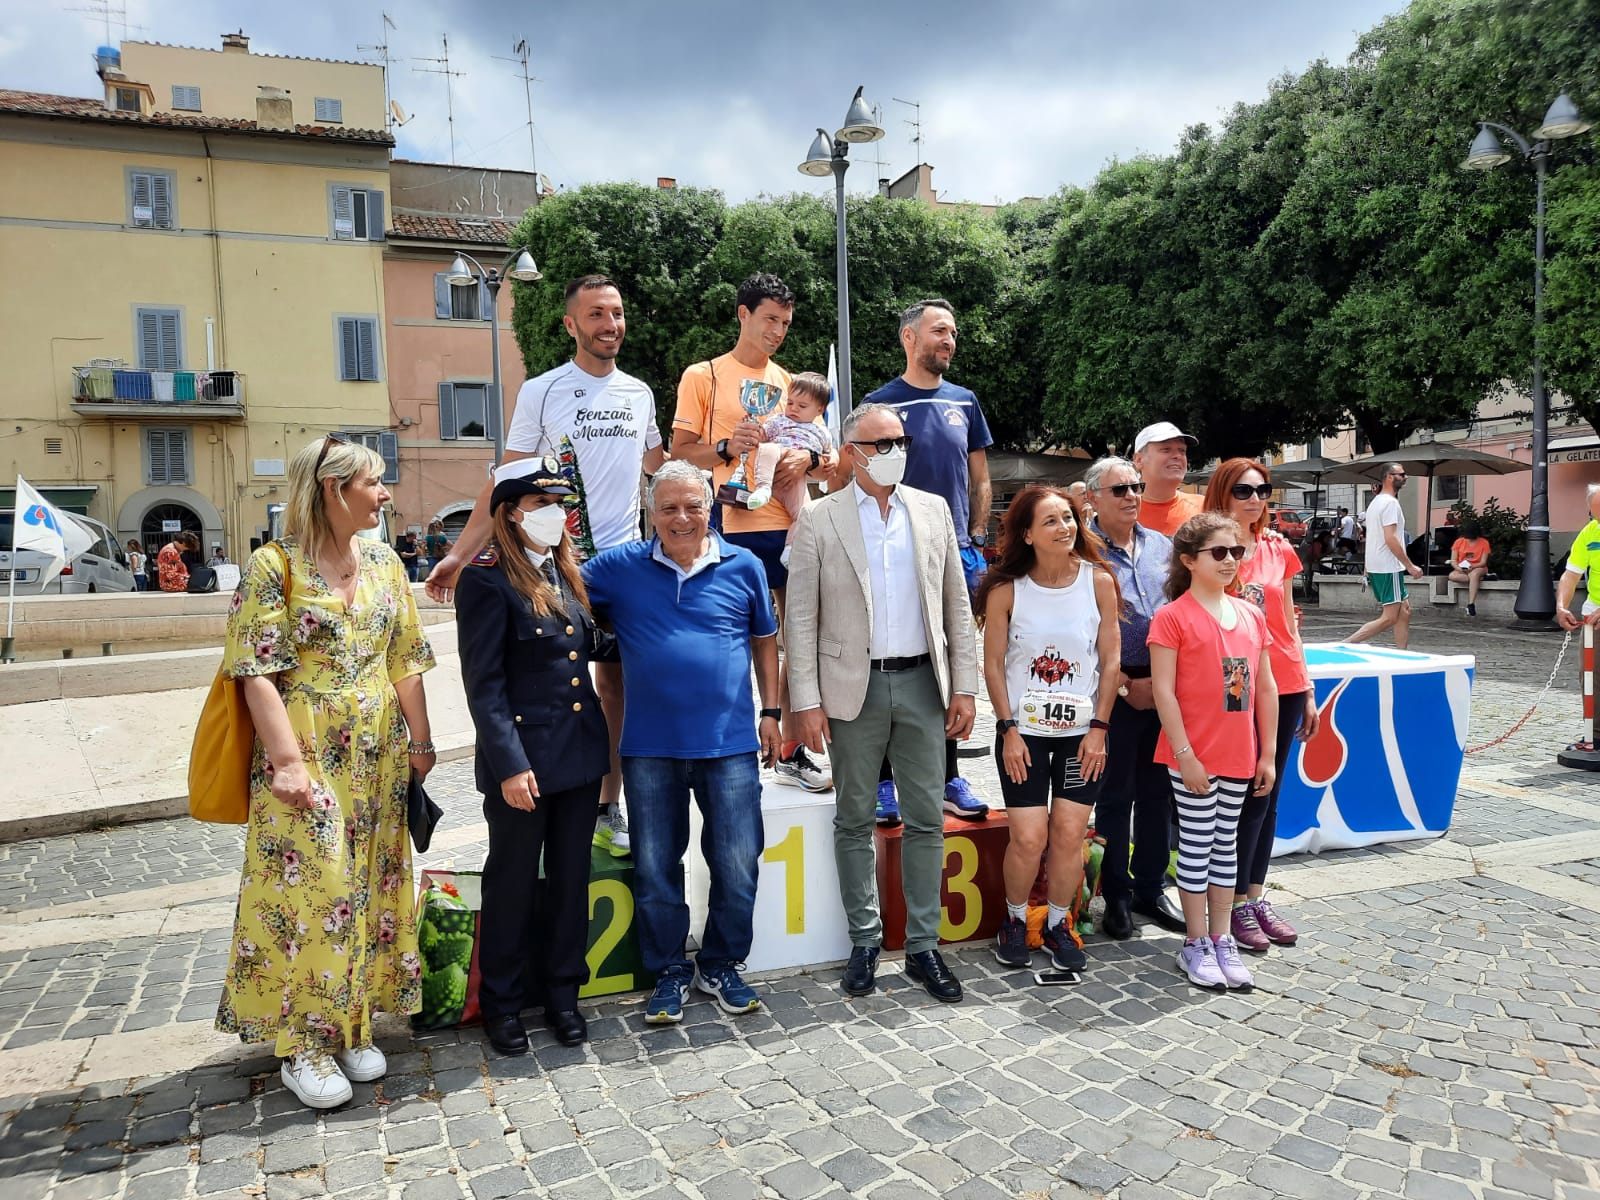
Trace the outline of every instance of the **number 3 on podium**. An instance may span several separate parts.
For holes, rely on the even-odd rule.
[[[804,881],[804,847],[802,826],[796,825],[791,827],[782,840],[765,849],[761,857],[764,863],[784,865],[785,934],[800,935],[805,933]]]
[[[959,924],[952,923],[949,904],[942,907],[940,937],[944,942],[959,942],[971,937],[981,924],[982,914],[982,896],[974,881],[980,864],[977,846],[971,838],[960,836],[946,837],[945,846],[945,860],[947,864],[953,855],[957,860],[957,865],[945,881],[945,891],[952,897],[958,896],[962,898],[963,918]]]

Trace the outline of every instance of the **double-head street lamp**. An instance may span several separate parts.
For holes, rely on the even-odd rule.
[[[470,254],[458,253],[446,275],[447,282],[454,287],[476,286],[480,281],[488,291],[490,328],[492,343],[492,384],[494,463],[498,466],[505,455],[505,421],[501,387],[501,365],[498,335],[498,292],[506,279],[528,282],[538,281],[543,277],[527,249],[514,249],[499,267],[486,269]]]
[[[1461,167],[1486,172],[1513,160],[1497,132],[1509,138],[1525,161],[1532,163],[1536,176],[1533,371],[1533,455],[1530,505],[1522,575],[1513,611],[1523,620],[1549,622],[1556,609],[1552,582],[1549,540],[1548,465],[1548,403],[1542,372],[1543,268],[1545,237],[1545,186],[1547,163],[1552,141],[1581,134],[1591,127],[1564,91],[1551,104],[1540,127],[1534,131],[1532,144],[1512,128],[1484,120]]]
[[[836,273],[838,312],[838,342],[837,385],[840,402],[840,422],[853,408],[850,366],[851,359],[846,228],[845,174],[848,167],[848,151],[850,143],[869,143],[882,139],[886,132],[877,125],[873,111],[863,98],[864,87],[858,87],[847,113],[843,126],[833,135],[820,127],[804,162],[799,165],[799,171],[807,176],[824,177],[832,173],[836,186]]]

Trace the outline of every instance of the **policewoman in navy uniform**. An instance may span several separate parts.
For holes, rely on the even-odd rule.
[[[489,830],[480,931],[481,1009],[489,1041],[503,1055],[525,1054],[529,1041],[519,1013],[542,1002],[545,1022],[565,1046],[586,1041],[587,1025],[577,1008],[577,989],[585,982],[591,840],[600,787],[610,763],[606,721],[591,682],[590,662],[612,639],[596,629],[566,527],[562,498],[573,494],[551,456],[518,459],[497,469],[490,501],[492,541],[461,573],[454,593],[463,684],[476,731],[476,777]],[[541,901],[537,888],[542,850],[546,883]]]

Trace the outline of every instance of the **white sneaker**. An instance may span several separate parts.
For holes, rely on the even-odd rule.
[[[632,852],[626,819],[620,804],[612,804],[600,809],[597,816],[593,845],[608,852],[613,857],[626,857]]]
[[[345,1077],[352,1082],[371,1082],[383,1077],[387,1070],[386,1058],[378,1048],[372,1045],[359,1048],[340,1051],[335,1057]]]
[[[307,1106],[314,1109],[331,1109],[349,1101],[354,1094],[349,1081],[342,1073],[333,1057],[324,1052],[301,1053],[282,1062],[280,1072],[283,1083]]]
[[[825,757],[820,760],[813,758],[804,746],[800,744],[789,759],[780,759],[773,765],[776,782],[798,787],[811,792],[827,791],[833,787],[831,764]]]
[[[759,509],[769,503],[772,498],[772,491],[770,487],[759,487],[749,493],[746,503],[746,507],[751,510]]]
[[[1217,964],[1229,988],[1233,990],[1249,991],[1253,989],[1253,978],[1249,970],[1244,965],[1237,942],[1231,934],[1224,934],[1212,938]]]

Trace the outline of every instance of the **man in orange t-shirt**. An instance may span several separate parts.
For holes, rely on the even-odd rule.
[[[1468,599],[1466,615],[1476,617],[1475,603],[1481,582],[1486,574],[1491,548],[1489,541],[1482,536],[1480,523],[1469,519],[1460,524],[1461,535],[1452,544],[1450,555],[1451,571],[1449,577],[1450,581],[1468,584]]]
[[[1198,441],[1170,422],[1163,421],[1144,427],[1135,438],[1133,460],[1144,482],[1145,489],[1138,519],[1139,524],[1170,538],[1183,523],[1203,510],[1204,500],[1200,494],[1179,491],[1188,471],[1188,449]]]

